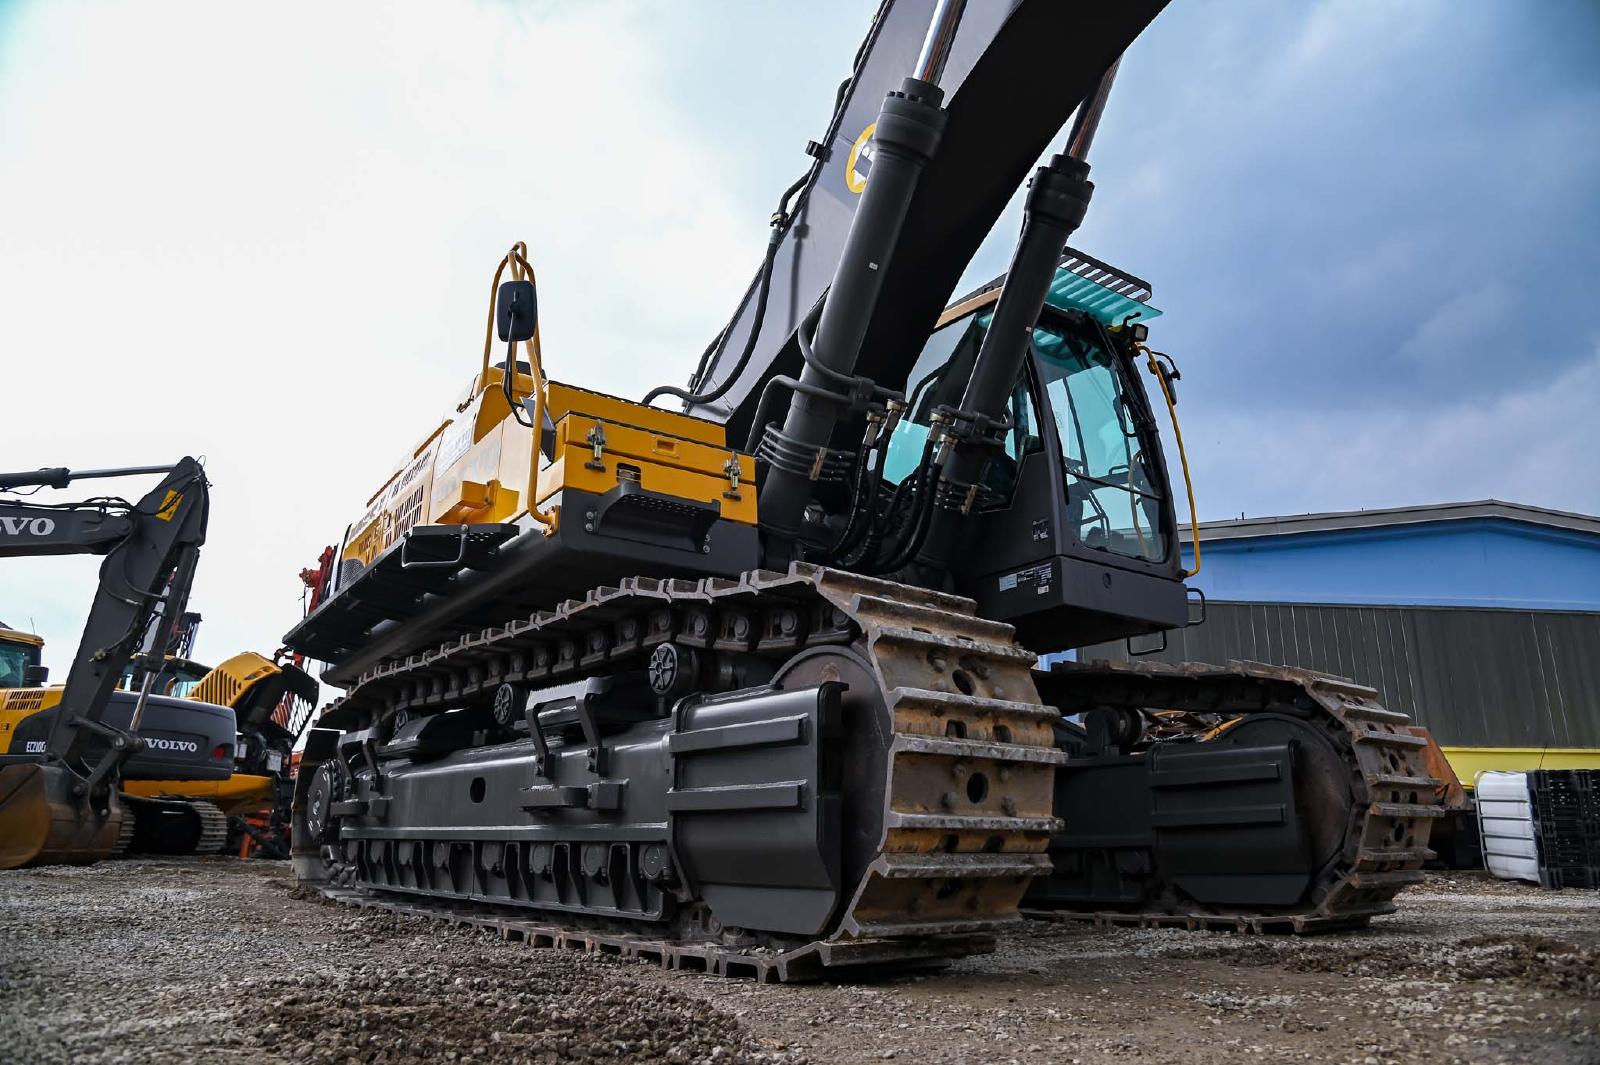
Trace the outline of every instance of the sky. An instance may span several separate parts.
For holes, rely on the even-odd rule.
[[[270,653],[300,614],[299,568],[310,565],[469,380],[479,360],[489,277],[507,245],[526,239],[539,277],[542,343],[551,376],[636,399],[657,382],[681,383],[759,263],[774,198],[803,168],[875,5],[866,0],[746,0],[244,5],[0,0],[0,349],[7,398],[0,467],[140,465],[202,455],[212,484],[212,523],[191,605],[205,616],[196,653],[213,661],[245,648]],[[1127,55],[1091,157],[1098,193],[1074,245],[1150,280],[1162,310],[1151,340],[1181,365],[1180,407],[1203,519],[1490,497],[1600,514],[1600,298],[1600,6],[1588,2],[1176,0]],[[0,621],[41,632],[61,680],[93,591],[97,559],[8,560],[0,571]],[[1001,272],[1020,221],[1015,203],[972,264],[961,288]],[[56,501],[149,485],[109,481],[36,497]]]

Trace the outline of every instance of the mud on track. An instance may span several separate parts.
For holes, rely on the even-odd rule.
[[[774,987],[662,972],[641,963],[512,945],[483,933],[296,898],[286,866],[191,858],[0,873],[0,1062],[869,1062],[1185,1062],[1519,1062],[1600,1063],[1600,892],[1549,892],[1465,874],[1433,875],[1369,931],[1308,939],[1034,923],[1002,939],[1000,951],[931,976],[875,984]]]

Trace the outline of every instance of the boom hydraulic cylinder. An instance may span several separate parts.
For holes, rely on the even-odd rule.
[[[817,323],[815,337],[781,428],[770,429],[760,451],[769,468],[759,497],[768,566],[791,560],[804,513],[821,470],[825,452],[839,419],[855,400],[861,384],[852,379],[863,341],[878,303],[884,270],[900,236],[903,223],[922,171],[935,152],[944,126],[943,93],[938,85],[961,15],[965,0],[939,0],[913,75],[885,99],[874,131],[871,173],[855,214]]]
[[[934,513],[913,565],[919,573],[944,573],[960,548],[965,519],[979,500],[983,471],[1004,440],[1006,402],[1022,370],[1034,324],[1039,319],[1066,242],[1083,221],[1093,190],[1085,158],[1117,68],[1113,63],[1093,95],[1081,104],[1069,138],[1069,149],[1038,169],[1030,183],[1022,229],[1005,281],[958,410],[949,412],[943,447],[950,449],[943,464]]]

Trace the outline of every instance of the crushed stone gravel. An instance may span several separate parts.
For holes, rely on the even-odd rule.
[[[1600,1062],[1600,891],[1550,892],[1472,874],[1433,874],[1368,930],[1317,937],[1253,936],[1035,921],[1003,937],[995,954],[963,961],[939,973],[875,982],[776,987],[662,970],[630,960],[510,944],[489,933],[303,898],[285,865],[215,858],[139,860],[0,873],[0,1062],[142,1065],[146,1063],[487,1062],[763,1063],[773,1065],[843,1062],[1032,1063],[1303,1061],[1353,1063]]]

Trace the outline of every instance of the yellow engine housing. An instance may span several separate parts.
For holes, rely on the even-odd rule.
[[[553,381],[546,384],[541,448],[534,450],[534,431],[515,420],[503,390],[504,370],[495,366],[476,376],[454,413],[433,430],[368,501],[367,509],[350,528],[340,561],[365,567],[416,524],[536,523],[530,504],[554,523],[559,521],[561,494],[566,488],[601,494],[626,479],[648,490],[682,500],[715,505],[722,518],[748,525],[757,524],[753,457],[728,449],[723,425]],[[512,391],[518,403],[532,391],[532,377],[517,372]]]

